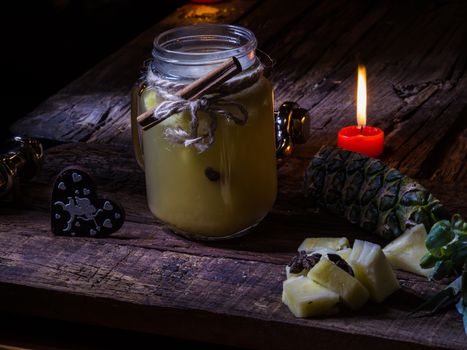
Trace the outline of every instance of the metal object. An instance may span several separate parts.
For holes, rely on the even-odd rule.
[[[43,149],[40,142],[31,138],[17,136],[10,139],[5,143],[4,148],[6,152],[0,155],[0,199],[10,194],[16,195],[19,188],[19,180],[27,180],[37,175],[40,170],[43,158]]]
[[[283,103],[275,113],[276,149],[276,156],[280,165],[284,159],[290,156],[293,152],[296,144],[301,144],[305,143],[309,136],[309,128],[307,125],[309,118],[307,111],[294,102],[287,101]]]

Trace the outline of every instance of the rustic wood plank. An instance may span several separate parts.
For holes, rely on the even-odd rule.
[[[269,0],[260,2],[254,10],[249,12],[239,20],[236,24],[246,27],[253,31],[257,39],[259,46],[264,48],[270,43],[277,43],[280,34],[294,27],[294,23],[306,13],[314,10],[319,3],[317,0],[303,1],[296,1],[293,6],[289,6],[284,12],[284,3],[280,0]]]
[[[354,107],[353,99],[355,66],[353,57],[358,53],[368,63],[370,76],[370,114],[373,124],[382,126],[387,132],[387,161],[394,166],[401,165],[402,170],[413,176],[427,175],[427,167],[420,155],[412,153],[425,148],[413,146],[420,144],[438,154],[437,146],[456,124],[458,113],[451,113],[448,118],[437,115],[455,99],[458,110],[465,106],[460,87],[452,89],[462,81],[466,58],[464,49],[466,27],[461,15],[467,7],[457,2],[448,2],[441,7],[435,2],[414,2],[402,10],[401,4],[382,2],[371,4],[359,2],[350,7],[343,2],[301,2],[283,15],[280,0],[261,4],[250,15],[246,15],[239,23],[256,30],[265,50],[278,60],[273,76],[278,100],[293,99],[303,104],[314,118],[312,122],[314,141],[301,148],[302,155],[310,156],[322,143],[335,143],[335,133],[344,124],[353,123]],[[98,96],[100,102],[92,108],[87,96],[81,96],[76,104],[71,101],[66,108],[83,116],[83,124],[99,129],[92,134],[84,128],[76,128],[63,139],[129,143],[127,87],[124,95],[110,100]],[[68,89],[88,87],[92,92],[98,88],[124,86],[134,80],[134,73],[110,78],[110,72],[121,71],[123,67],[118,61],[102,74],[102,64]],[[133,57],[125,65],[135,67],[143,60],[142,44],[149,53],[150,41],[154,34],[154,28],[125,48],[125,57]],[[435,128],[437,136],[428,143],[426,136],[412,137],[410,130],[423,129],[430,132],[426,115],[433,115],[432,119],[445,120],[441,128]],[[401,98],[395,92],[391,84],[425,86],[412,96]],[[187,16],[178,15],[155,27],[162,29]],[[100,113],[102,102],[107,113]],[[224,20],[235,20],[233,16]]]
[[[467,4],[456,1],[371,2],[365,1],[298,1],[286,11],[281,0],[263,1],[236,0],[211,7],[215,13],[204,15],[193,12],[195,5],[187,5],[146,32],[44,103],[27,117],[13,127],[16,132],[28,131],[37,136],[87,142],[60,146],[47,150],[43,172],[23,188],[24,202],[20,208],[0,208],[0,309],[11,311],[239,346],[263,348],[322,348],[343,347],[418,348],[427,347],[465,349],[467,344],[459,316],[454,310],[421,319],[410,319],[406,316],[420,300],[444,287],[407,273],[397,272],[403,289],[381,305],[368,304],[360,313],[345,312],[332,318],[304,320],[294,318],[280,302],[281,282],[284,278],[283,268],[304,237],[330,235],[381,241],[344,221],[307,203],[302,194],[302,176],[312,154],[324,143],[334,144],[337,130],[344,125],[353,123],[356,54],[369,66],[369,123],[383,127],[388,137],[383,160],[415,178],[428,188],[454,212],[467,216],[466,126],[467,42]],[[294,99],[310,111],[312,136],[279,171],[279,195],[273,210],[252,234],[235,240],[209,244],[188,241],[172,234],[147,210],[143,172],[137,167],[129,144],[129,90],[138,73],[139,65],[149,54],[154,34],[173,26],[205,21],[236,22],[249,27],[257,34],[262,48],[278,61],[270,77],[276,88],[276,100]],[[114,236],[103,239],[53,237],[50,232],[49,207],[52,178],[68,165],[81,165],[91,170],[103,195],[112,197],[123,203],[128,214],[124,227]]]
[[[435,181],[439,178],[447,182],[456,183],[467,183],[467,128],[461,127],[453,134],[451,134],[446,138],[445,143],[446,151],[437,160],[438,168],[434,173],[431,180]],[[466,121],[465,113],[463,113],[464,117],[462,119]],[[456,138],[455,134],[458,134]]]
[[[24,205],[28,208],[47,210],[51,193],[52,180],[60,170],[68,166],[77,165],[88,169],[96,180],[103,193],[111,196],[125,204],[130,221],[149,223],[157,223],[147,208],[145,196],[145,181],[143,171],[137,166],[132,150],[125,146],[79,143],[75,144],[66,144],[48,149],[46,153],[46,160],[40,175],[29,183],[24,184],[23,189],[25,197]],[[321,213],[315,212],[318,208],[311,208],[304,200],[302,189],[303,177],[304,172],[310,160],[306,158],[292,157],[279,170],[278,177],[278,198],[274,207],[273,214],[288,216],[292,216],[289,225],[312,225],[317,219],[317,227],[322,226],[323,221],[320,217]],[[467,193],[467,183],[463,182],[452,184],[421,178],[420,183],[432,191],[434,195],[443,201],[448,208],[467,217],[467,205],[460,194]]]
[[[164,227],[158,225],[135,223],[131,221],[126,221],[123,227],[111,237],[95,239],[83,237],[78,239],[82,242],[87,241],[129,247],[149,249],[214,258],[227,258],[236,260],[280,265],[284,267],[297,252],[297,248],[304,238],[316,236],[347,236],[351,242],[356,238],[382,242],[376,238],[368,235],[361,231],[352,228],[349,224],[321,212],[322,224],[313,220],[314,225],[310,225],[305,229],[291,225],[285,226],[278,225],[274,217],[267,219],[260,225],[259,229],[249,235],[230,241],[213,243],[189,241],[172,233]],[[49,213],[43,211],[19,210],[1,210],[0,232],[7,233],[11,236],[34,237],[52,237]],[[445,284],[428,281],[424,278],[398,270],[398,276],[411,292],[420,297],[425,297],[441,289]],[[66,243],[66,237],[56,237],[63,239]],[[285,277],[284,273],[280,273]]]
[[[288,53],[294,48],[299,48],[297,55],[288,55],[282,66],[276,67],[277,74],[273,74],[279,99],[303,97],[298,99],[306,107],[311,109],[313,139],[299,151],[301,155],[309,156],[325,143],[334,143],[337,131],[343,124],[352,122],[355,106],[352,97],[343,96],[342,88],[353,92],[355,88],[354,78],[355,68],[352,62],[339,67],[341,62],[357,52],[367,58],[368,64],[375,67],[376,83],[370,75],[370,89],[376,84],[376,90],[371,90],[370,101],[377,101],[370,108],[370,114],[376,110],[382,116],[373,121],[388,131],[386,161],[412,176],[428,176],[426,163],[424,153],[428,148],[431,160],[438,152],[436,144],[459,127],[459,112],[465,107],[465,100],[462,96],[464,76],[465,54],[463,48],[466,28],[460,25],[460,17],[453,14],[459,10],[457,2],[444,6],[441,14],[433,7],[426,8],[422,17],[413,22],[413,15],[419,11],[419,6],[410,6],[409,14],[389,27],[397,29],[388,32],[388,23],[401,8],[396,7],[389,10],[384,6],[363,11],[357,8],[356,13],[364,13],[363,19],[356,17],[356,21],[360,26],[351,27],[350,31],[339,37],[338,44],[331,47],[316,64],[312,64],[316,51],[323,50],[323,44],[317,46],[313,37],[294,41],[295,31],[291,30],[289,36],[277,38],[277,43],[285,43],[285,48],[278,44],[276,49],[272,48],[272,53],[280,56],[284,52]],[[399,98],[392,86],[395,82],[426,86],[417,93],[407,98]],[[326,43],[333,41],[327,33],[336,27],[334,23],[319,29],[327,35]],[[451,108],[448,115],[439,115],[451,102],[455,101],[455,108]],[[296,26],[300,29],[306,28],[306,23],[314,23],[305,16],[303,22]],[[428,115],[440,125],[430,127]],[[437,91],[441,91],[430,103],[426,103]],[[358,42],[359,36],[366,35],[366,39]],[[396,53],[405,53],[407,57],[399,57]],[[388,62],[388,57],[398,59],[394,62]],[[453,22],[447,22],[444,18],[454,18]],[[411,130],[421,130],[416,136]],[[384,22],[378,21],[385,15]],[[396,68],[387,70],[387,66]],[[348,25],[344,22],[343,29]],[[410,116],[416,112],[415,117]]]
[[[257,4],[250,1],[235,2],[240,8],[233,10],[228,3],[221,6],[219,13],[206,17],[189,14],[193,7],[184,7],[145,33],[58,94],[14,127],[14,131],[63,140],[129,144],[129,88],[136,77],[139,65],[150,52],[151,40],[157,32],[172,26],[203,21],[219,21],[234,22],[240,18],[239,24],[247,26],[257,33],[262,48],[278,61],[271,77],[274,83],[278,102],[288,99],[296,100],[310,111],[312,139],[298,150],[298,155],[309,157],[323,144],[335,144],[335,135],[341,126],[354,123],[355,55],[360,56],[369,67],[369,123],[382,127],[387,135],[385,159],[391,166],[398,166],[410,176],[430,178],[437,171],[437,180],[445,183],[460,175],[446,172],[462,171],[462,158],[457,166],[444,167],[444,171],[437,170],[438,162],[425,161],[426,157],[441,161],[447,157],[446,139],[460,128],[466,129],[460,116],[467,103],[462,93],[466,81],[465,70],[467,56],[464,49],[467,27],[461,14],[467,14],[467,6],[459,2],[446,2],[441,5],[434,1],[405,4],[385,1],[371,3],[360,1],[350,3],[342,0],[333,2],[301,1],[283,12],[283,2],[277,0]],[[408,86],[413,92],[402,96],[400,91]],[[80,127],[69,128],[71,122]]]
[[[351,51],[362,39],[373,26],[381,20],[388,10],[385,6],[372,6],[364,2],[357,2],[350,6],[344,0],[334,2],[321,2],[319,7],[302,18],[271,45],[266,47],[274,57],[278,57],[278,63],[272,75],[278,101],[290,99],[295,100],[300,100],[303,107],[310,110],[311,115],[321,118],[326,116],[315,114],[313,110],[314,105],[326,95],[332,91],[336,84],[328,81],[328,76],[343,64],[345,59],[350,61],[348,67],[352,66],[351,72],[355,72],[354,61]]]
[[[40,316],[53,304],[54,317],[83,320],[128,328],[128,317],[114,317],[120,312],[126,315],[141,311],[154,322],[146,324],[131,319],[132,329],[150,331],[168,335],[183,335],[191,338],[252,346],[280,348],[309,345],[316,336],[331,330],[339,335],[339,345],[358,334],[358,343],[376,343],[374,337],[389,339],[382,346],[401,346],[409,348],[415,344],[460,349],[466,346],[460,320],[454,310],[430,318],[416,319],[407,318],[408,313],[419,299],[411,288],[405,288],[382,305],[369,304],[359,312],[358,319],[353,313],[345,312],[334,318],[318,319],[295,319],[280,302],[284,265],[225,258],[213,258],[200,255],[175,253],[162,247],[150,249],[97,240],[31,235],[8,234],[2,230],[0,237],[0,292],[2,296],[0,309],[27,311],[15,295],[19,291],[21,296],[28,287],[52,291],[48,302],[31,307]],[[188,330],[180,332],[174,320],[182,318],[188,324],[200,323],[195,332]],[[81,300],[79,310],[67,307],[60,311],[60,306],[71,305],[70,299]],[[39,292],[27,294],[34,301],[45,298]],[[275,329],[280,334],[273,336],[268,330],[272,323],[276,325]],[[174,318],[165,326],[166,315],[172,313]],[[227,335],[240,330],[239,340]],[[409,287],[416,278],[410,277],[403,285]],[[110,315],[103,312],[116,307]],[[245,322],[252,328],[245,330]],[[266,334],[258,338],[252,334]],[[49,309],[44,315],[52,315]]]
[[[112,298],[107,294],[96,293],[94,285],[98,285],[112,295],[116,293],[114,284],[121,283],[110,269],[122,263],[112,261],[107,264],[99,252],[106,256],[110,250],[132,255],[135,250],[157,255],[157,259],[145,256],[127,263],[133,266],[133,272],[144,279],[158,274],[151,272],[161,254],[170,254],[173,262],[178,255],[181,262],[196,261],[192,264],[206,266],[197,271],[212,270],[210,261],[227,261],[231,264],[265,265],[264,269],[275,272],[276,276],[257,274],[253,282],[266,288],[272,277],[275,284],[268,287],[278,298],[272,307],[272,296],[268,301],[268,307],[280,308],[280,280],[284,278],[283,267],[293,255],[298,245],[305,237],[329,235],[378,240],[355,227],[326,213],[309,207],[301,195],[301,176],[309,159],[293,159],[279,169],[280,186],[278,202],[272,212],[259,226],[255,232],[239,239],[215,244],[206,244],[188,241],[172,234],[160,223],[153,219],[145,206],[143,175],[134,161],[129,148],[82,143],[58,146],[47,151],[43,173],[32,183],[22,188],[27,199],[22,209],[2,209],[0,218],[0,246],[3,238],[11,243],[2,245],[11,252],[0,249],[0,276],[8,276],[13,264],[17,281],[0,279],[8,285],[14,283],[47,290],[59,290],[66,295],[64,303],[76,301],[71,294],[82,294],[82,289],[94,297]],[[73,164],[83,166],[91,170],[104,194],[117,196],[131,213],[122,229],[113,237],[102,239],[70,239],[51,236],[48,206],[52,179],[62,168]],[[376,318],[378,327],[395,329],[402,326],[393,324],[394,318],[402,319],[420,299],[432,294],[443,286],[406,273],[398,272],[404,289],[382,306],[369,306],[369,310],[363,312],[364,323],[360,326],[368,330],[365,322],[374,323]],[[455,348],[464,342],[464,338],[455,336],[454,343],[441,345],[442,334],[436,333],[448,327],[437,327],[437,322],[452,324],[451,329],[462,329],[459,317],[453,311],[436,317],[424,319],[418,331],[434,335],[427,344]],[[348,314],[343,319],[321,320],[318,326],[348,332],[347,326],[354,315]],[[181,304],[167,304],[166,298],[157,304],[152,324],[159,325],[161,321],[156,321],[160,308],[196,308],[197,302],[187,305],[185,299],[174,299]],[[121,312],[134,312],[139,297],[134,298],[128,286]],[[65,270],[59,267],[57,273],[63,276],[59,286],[48,280],[57,278],[49,272],[50,262],[59,265],[68,264]],[[80,315],[78,311],[70,316],[51,315],[42,309],[35,311],[40,315],[78,319],[89,322],[89,315]],[[123,327],[129,327],[124,321],[107,319],[103,316],[99,324]],[[31,258],[26,261],[20,260],[12,263],[10,256],[18,256],[18,249],[32,250],[34,246],[35,251],[20,253]],[[154,325],[151,331],[167,335],[174,335],[175,330],[169,331]],[[258,316],[278,323],[285,322],[274,314]],[[29,279],[16,275],[18,269],[26,269],[26,274],[36,271]],[[197,335],[188,334],[191,339],[210,340],[202,332]],[[47,281],[36,284],[30,282],[46,274]],[[411,342],[414,335],[407,331],[407,338],[397,339],[403,342]],[[453,187],[446,195],[453,198],[460,192]],[[255,328],[266,329],[252,320],[253,314],[247,315]],[[45,260],[33,268],[27,266],[36,259]],[[328,339],[314,328],[311,332],[322,339]],[[80,261],[85,258],[93,261],[82,268]],[[12,286],[13,290],[18,289],[27,294],[27,287]],[[289,325],[293,334],[305,332]],[[217,303],[209,313],[221,312]],[[264,300],[249,289],[254,287],[249,285],[247,293]],[[197,319],[198,311],[190,310],[189,315]],[[45,239],[44,244],[50,248],[44,249],[37,240]],[[132,281],[135,277],[126,272],[125,278]],[[213,318],[222,325],[222,317],[218,315]],[[159,285],[154,282],[151,286],[160,292]],[[232,317],[241,316],[222,309]],[[467,214],[467,208],[464,203],[461,213]],[[352,334],[360,333],[361,329],[351,329]],[[138,330],[148,330],[146,326],[138,325]],[[404,323],[403,326],[413,330],[413,325]],[[186,283],[192,286],[200,283],[190,281]],[[97,304],[106,311],[103,301]],[[166,286],[165,278],[157,281]],[[139,282],[146,288],[149,282]],[[314,323],[302,327],[317,327]],[[179,285],[168,288],[179,290]],[[212,322],[213,315],[205,317]],[[245,346],[251,343],[236,342]],[[235,322],[237,329],[244,329]],[[15,305],[16,312],[22,307]],[[88,282],[81,286],[82,279]],[[143,288],[138,283],[135,289]],[[94,279],[102,278],[98,284]],[[384,338],[393,336],[385,333]],[[153,308],[153,303],[146,312]],[[238,323],[244,322],[243,317]]]
[[[381,126],[387,133],[385,160],[392,166],[400,166],[401,170],[412,176],[429,176],[435,169],[428,170],[423,164],[428,153],[430,160],[439,151],[437,146],[447,135],[460,126],[461,112],[467,103],[462,93],[464,89],[466,59],[464,51],[466,26],[461,24],[461,19],[455,15],[456,11],[466,12],[465,6],[451,3],[440,9],[441,13],[429,8],[418,17],[411,16],[409,7],[407,16],[402,18],[388,14],[383,21],[372,27],[368,35],[353,48],[350,54],[360,53],[368,64],[369,76],[369,123]],[[342,125],[354,123],[355,107],[354,97],[355,85],[355,63],[347,57],[347,63],[321,79],[325,81],[320,88],[320,80],[309,79],[308,75],[301,77],[286,92],[293,95],[295,89],[305,92],[299,101],[310,109],[313,140],[300,150],[300,155],[309,156],[322,144],[335,144],[335,135]],[[392,85],[414,85],[415,94],[406,98],[399,97]],[[310,74],[320,70],[320,61],[310,70]],[[391,31],[388,32],[388,21],[396,21],[391,23]],[[449,24],[444,18],[454,18]],[[417,86],[426,86],[417,92]]]
[[[129,119],[130,103],[130,90],[140,75],[143,62],[150,58],[153,40],[156,35],[173,27],[201,23],[233,22],[243,16],[256,5],[257,0],[236,0],[207,6],[203,5],[189,4],[184,5],[163,20],[105,59],[92,69],[40,105],[37,109],[13,125],[12,132],[19,134],[26,134],[41,138],[64,141],[78,141],[128,143],[130,139],[130,123]]]
[[[356,237],[384,244],[382,240],[322,210],[311,207],[304,198],[302,192],[302,183],[304,170],[309,161],[305,159],[292,159],[279,169],[279,189],[278,198],[272,211],[253,233],[244,237],[230,241],[214,243],[208,245],[186,241],[175,236],[149,212],[146,202],[143,172],[137,166],[129,149],[125,147],[82,143],[63,145],[47,150],[45,163],[41,174],[31,183],[23,185],[23,215],[33,218],[30,223],[7,212],[1,214],[6,226],[0,225],[0,231],[9,232],[13,226],[24,231],[28,234],[48,235],[50,230],[48,217],[52,183],[52,179],[65,167],[75,165],[87,168],[96,180],[102,196],[113,198],[123,204],[127,215],[127,222],[116,237],[120,239],[122,244],[149,247],[160,245],[177,252],[186,253],[194,249],[203,249],[203,255],[215,257],[227,257],[286,264],[304,238],[312,236],[347,236],[352,240]],[[467,216],[467,205],[463,199],[467,193],[467,186],[434,184],[429,182],[422,183],[429,188],[454,212]],[[149,228],[142,230],[136,223],[149,224]],[[38,210],[48,215],[36,214],[30,210]]]
[[[304,229],[298,227],[277,225],[272,217],[260,224],[259,229],[247,236],[231,241],[215,243],[206,243],[189,241],[172,233],[164,227],[127,221],[119,231],[110,237],[98,239],[82,238],[77,239],[83,243],[88,241],[130,248],[140,248],[178,254],[185,254],[216,259],[223,258],[254,263],[261,263],[278,265],[282,267],[280,274],[285,279],[283,268],[296,253],[297,248],[304,238],[316,236],[347,236],[351,242],[356,238],[374,241],[379,241],[373,237],[354,229],[348,224],[324,215],[325,219],[319,226],[315,219],[314,224]],[[50,216],[45,212],[23,210],[19,211],[15,210],[9,212],[1,211],[0,231],[7,237],[40,237],[53,238],[50,227]],[[408,292],[419,298],[425,298],[445,287],[443,283],[431,282],[424,278],[401,271],[397,271],[397,276]],[[384,303],[384,307],[393,308],[393,302]],[[66,238],[62,238],[65,245]]]
[[[324,143],[333,143],[337,130],[346,118],[353,114],[354,102],[349,99],[345,102],[348,107],[342,107],[342,88],[336,89],[334,85],[321,88],[321,82],[332,80],[326,78],[326,74],[333,74],[333,67],[339,67],[334,73],[338,76],[349,75],[344,83],[340,80],[333,80],[341,85],[347,84],[344,90],[354,90],[354,68],[352,63],[341,64],[355,51],[381,37],[390,38],[380,44],[392,51],[403,48],[410,48],[410,44],[425,30],[427,25],[438,18],[429,28],[434,33],[426,36],[444,38],[440,33],[449,33],[446,45],[441,39],[437,41],[443,44],[439,47],[428,45],[427,53],[423,54],[421,61],[430,61],[429,68],[434,64],[429,52],[443,53],[445,48],[451,48],[448,52],[455,52],[461,42],[464,27],[455,24],[454,31],[442,31],[446,28],[438,25],[442,18],[450,17],[446,14],[439,16],[434,14],[433,9],[426,10],[428,15],[412,23],[413,13],[418,10],[418,6],[412,6],[408,15],[398,22],[389,26],[384,24],[390,21],[399,8],[391,8],[387,5],[366,7],[362,5],[352,7],[359,24],[339,37],[335,36],[349,26],[349,21],[328,20],[331,15],[336,19],[352,18],[343,3],[337,2],[332,4],[311,2],[311,4],[298,6],[284,16],[279,16],[279,22],[273,31],[264,30],[278,16],[274,16],[281,8],[281,1],[262,4],[252,13],[241,20],[241,24],[250,25],[260,36],[274,55],[284,58],[284,52],[288,52],[301,45],[305,48],[312,49],[316,41],[306,38],[308,31],[327,34],[331,30],[337,43],[314,57],[320,61],[312,66],[300,55],[288,57],[286,62],[279,63],[275,80],[284,81],[285,86],[278,86],[277,91],[291,91],[292,95],[298,91],[307,91],[306,86],[314,83],[312,96],[304,95],[300,102],[307,106],[311,102],[312,128],[312,138],[307,145],[299,148],[297,155],[304,155],[308,157]],[[402,60],[397,66],[408,66],[399,73],[400,68],[376,73],[381,83],[372,84],[370,79],[370,85],[387,85],[380,98],[387,97],[392,110],[381,114],[385,116],[395,113],[393,118],[382,118],[382,123],[389,124],[388,145],[385,159],[392,165],[400,165],[402,170],[410,175],[422,175],[429,178],[438,164],[433,159],[445,160],[445,152],[439,152],[435,141],[448,142],[450,135],[466,127],[459,115],[465,105],[465,99],[458,95],[463,91],[465,80],[464,73],[465,53],[459,56],[454,55],[455,66],[451,68],[452,60],[440,68],[440,72],[448,72],[456,86],[450,83],[436,83],[441,76],[437,75],[436,70],[431,70],[435,83],[421,83],[424,88],[410,96],[401,98],[394,92],[391,84],[387,81],[389,73],[394,73],[393,79],[409,70],[419,74],[410,60]],[[449,183],[450,179],[457,176],[453,171],[462,172],[464,159],[456,153],[449,158],[452,165],[452,158],[457,158],[457,165],[447,167],[437,172],[436,181]],[[89,85],[106,83],[104,78],[97,79],[91,74],[91,78],[83,78]],[[402,44],[395,42],[405,32],[412,33],[411,37]],[[426,114],[433,120],[436,138],[432,138],[431,128],[427,122]],[[430,102],[426,102],[436,93],[445,93]],[[376,49],[372,46],[368,45],[367,56]],[[458,7],[447,6],[450,15]],[[331,123],[333,113],[342,115]],[[413,129],[418,129],[417,137],[411,138]],[[323,122],[319,115],[332,115]],[[384,59],[387,52],[384,51],[376,56]],[[402,77],[397,82],[400,87],[406,80]],[[385,119],[394,120],[395,126],[385,122]],[[302,78],[300,69],[309,70]],[[388,66],[386,58],[379,66]],[[389,30],[393,27],[399,28],[394,33]],[[328,105],[335,109],[331,112],[327,111]],[[361,37],[369,37],[361,43]],[[392,152],[394,147],[398,149],[398,153]],[[316,50],[309,50],[313,56]],[[423,143],[417,148],[421,138]],[[427,162],[425,152],[429,153]],[[105,142],[105,136],[99,139]],[[108,78],[109,72],[103,77]],[[413,114],[410,118],[405,116]],[[462,148],[458,151],[462,154]]]
[[[53,178],[64,168],[73,165],[87,168],[95,179],[102,196],[115,199],[124,205],[127,216],[127,222],[121,231],[124,244],[155,244],[150,240],[151,236],[158,242],[185,252],[201,244],[177,239],[150,213],[146,203],[144,174],[135,163],[131,149],[120,146],[102,145],[81,143],[61,145],[47,150],[45,163],[40,175],[22,187],[24,200],[21,208],[34,218],[35,223],[30,226],[17,220],[7,212],[2,212],[2,218],[10,224],[15,223],[26,231],[46,235],[49,230],[49,219],[30,211],[36,210],[49,214]],[[247,258],[252,260],[271,261],[286,263],[291,257],[290,251],[294,251],[305,237],[312,235],[321,235],[340,236],[344,234],[351,236],[357,234],[372,239],[377,239],[350,225],[342,219],[336,219],[330,214],[309,207],[302,194],[302,177],[307,161],[297,160],[284,164],[280,170],[279,195],[274,209],[253,234],[231,241],[213,243],[209,246],[223,248],[215,254],[213,249],[209,254],[232,256],[240,259]],[[151,235],[145,236],[139,228],[129,223],[142,223],[151,225]],[[271,251],[281,254],[271,256]]]

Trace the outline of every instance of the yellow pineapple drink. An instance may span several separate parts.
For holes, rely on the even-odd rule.
[[[248,112],[248,119],[245,125],[238,125],[234,122],[223,117],[217,117],[217,128],[215,132],[215,141],[205,152],[199,152],[195,147],[174,143],[165,136],[166,129],[180,128],[190,131],[191,114],[187,111],[173,115],[159,124],[142,132],[142,136],[148,205],[152,213],[175,231],[191,238],[202,239],[218,239],[241,234],[257,224],[271,209],[275,199],[277,189],[272,86],[266,78],[260,77],[257,81],[248,87],[228,96],[229,100],[242,104]],[[141,92],[139,104],[139,113],[157,106],[164,100],[153,90],[149,88]],[[208,114],[199,111],[199,136],[207,133],[211,120]]]

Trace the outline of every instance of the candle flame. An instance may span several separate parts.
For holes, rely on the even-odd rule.
[[[357,123],[359,127],[364,127],[366,124],[366,118],[367,98],[366,75],[366,69],[364,65],[359,65],[358,68],[357,92]]]

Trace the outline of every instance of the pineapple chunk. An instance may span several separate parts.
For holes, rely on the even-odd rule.
[[[420,265],[421,258],[428,252],[425,243],[427,233],[424,224],[419,224],[407,230],[400,236],[387,245],[383,250],[384,253],[393,267],[427,277],[431,273],[433,269],[423,269]]]
[[[335,293],[325,288],[314,282],[305,276],[300,276],[298,277],[293,277],[283,282],[283,288],[282,299],[283,303],[287,305],[291,312],[297,317],[310,317],[328,314],[334,311],[340,297]]]
[[[355,310],[359,308],[368,300],[369,294],[366,288],[355,278],[337,266],[329,260],[323,259],[310,270],[308,274],[308,277],[326,288],[338,294],[346,306]]]
[[[355,240],[349,259],[349,262],[353,269],[356,277],[368,290],[373,301],[380,302],[399,288],[399,284],[392,268],[381,249],[379,245],[365,241]]]
[[[349,247],[349,243],[347,238],[343,237],[338,238],[334,237],[315,237],[311,238],[306,238],[301,244],[298,248],[298,251],[306,251],[307,253],[314,252],[322,248],[327,248],[336,251],[344,249]]]
[[[340,250],[335,253],[337,254],[346,261],[348,261],[349,258],[352,250],[351,248],[347,248]]]

